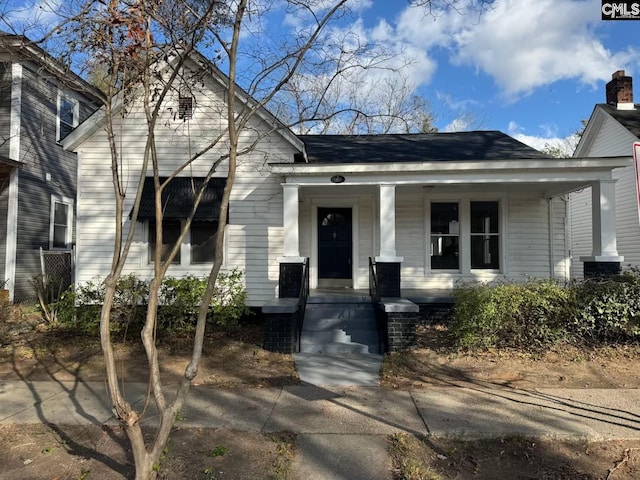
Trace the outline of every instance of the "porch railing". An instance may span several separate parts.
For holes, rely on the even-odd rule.
[[[309,292],[309,259],[308,257],[303,261],[302,280],[298,301],[298,305],[296,323],[296,342],[295,351],[300,352],[301,338],[304,319]]]
[[[371,257],[369,257],[369,293],[373,305],[376,318],[376,323],[378,334],[378,342],[379,350],[381,353],[386,351],[387,347],[387,327],[386,316],[381,308],[380,297],[378,287],[378,283],[377,270],[375,260]]]
[[[373,258],[369,256],[369,294],[374,305],[378,304],[380,299],[378,292],[378,281],[377,277],[376,264]]]

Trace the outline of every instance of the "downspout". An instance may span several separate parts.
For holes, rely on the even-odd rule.
[[[565,245],[564,255],[565,257],[564,265],[565,269],[565,282],[568,282],[571,278],[572,256],[572,234],[570,222],[571,222],[571,210],[570,193],[561,197],[564,203],[565,207],[564,223]]]
[[[549,243],[549,260],[550,274],[550,278],[555,279],[555,254],[553,232],[553,214],[552,197],[547,198],[548,214]]]

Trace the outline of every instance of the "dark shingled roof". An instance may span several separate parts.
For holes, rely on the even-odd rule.
[[[443,161],[551,159],[551,157],[530,147],[499,131],[476,131],[472,132],[416,134],[361,135],[357,136],[337,135],[300,135],[299,137],[305,144],[310,164],[352,163],[373,163]]]
[[[618,110],[615,106],[606,104],[598,104],[599,107],[609,114],[624,127],[630,131],[635,137],[640,138],[640,106],[636,105],[635,110]]]
[[[185,219],[191,213],[196,193],[204,181],[204,178],[176,177],[163,189],[162,200],[164,212],[164,219]],[[226,178],[211,178],[207,185],[204,193],[193,220],[206,221],[218,221],[222,195],[226,182]],[[153,177],[146,177],[144,184],[138,217],[138,221],[155,220],[154,191]],[[167,178],[160,178],[161,183]]]

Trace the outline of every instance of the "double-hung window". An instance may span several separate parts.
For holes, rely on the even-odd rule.
[[[79,105],[78,101],[59,93],[58,98],[57,119],[58,119],[56,131],[57,131],[57,135],[56,139],[59,140],[65,137],[78,125],[79,109]]]
[[[67,249],[71,248],[72,238],[73,214],[73,200],[56,196],[52,196],[51,199],[49,249]]]
[[[429,266],[432,271],[455,271],[468,274],[471,270],[499,270],[501,266],[500,210],[498,201],[476,201],[467,199],[455,202],[443,201],[431,201],[429,209]]]

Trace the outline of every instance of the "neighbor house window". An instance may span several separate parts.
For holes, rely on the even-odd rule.
[[[49,243],[50,249],[70,249],[72,240],[73,204],[72,200],[54,196],[51,199],[50,224],[50,239]]]
[[[167,260],[172,249],[178,240],[181,230],[181,222],[176,220],[166,220],[162,222],[162,244],[160,252],[162,262]],[[156,258],[156,222],[150,220],[149,225],[148,243],[149,249],[149,263],[153,263]],[[172,262],[174,264],[180,264],[181,260],[180,250],[179,249],[176,255]]]
[[[58,114],[57,139],[59,140],[65,137],[78,125],[79,105],[77,101],[63,95],[59,95],[58,100]]]
[[[471,244],[471,269],[499,269],[499,225],[498,202],[491,201],[470,202]]]
[[[442,203],[431,203],[431,219],[430,246],[431,268],[436,269],[459,270],[459,248],[460,244],[459,213],[458,203],[450,202]]]
[[[215,252],[216,234],[218,226],[218,222],[206,221],[193,221],[190,229],[191,257],[191,264],[208,263],[214,262]]]

